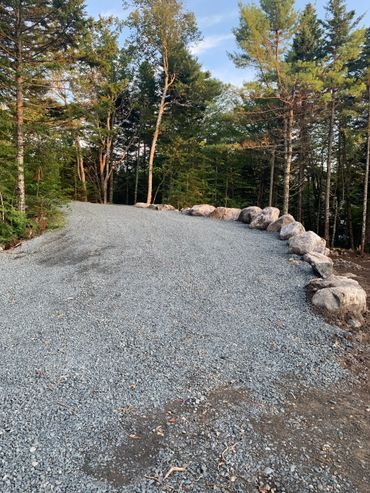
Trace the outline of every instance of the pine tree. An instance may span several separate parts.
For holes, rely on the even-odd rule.
[[[24,171],[24,109],[25,101],[29,101],[33,91],[43,86],[43,74],[54,65],[61,63],[65,60],[64,55],[65,50],[73,45],[76,35],[79,31],[83,22],[83,5],[82,0],[3,0],[0,5],[0,76],[2,92],[7,94],[9,106],[15,107],[16,147],[17,186],[17,201],[19,210],[24,212],[26,207],[25,194]]]
[[[269,97],[271,101],[278,100],[277,113],[281,115],[284,123],[284,203],[283,207],[284,213],[288,213],[289,207],[290,184],[293,153],[294,107],[294,92],[289,74],[289,67],[286,61],[289,49],[289,41],[295,29],[297,16],[293,6],[295,0],[262,0],[260,8],[253,4],[240,6],[240,27],[234,31],[241,53],[233,54],[233,59],[238,66],[246,66],[251,65],[257,68],[265,99]]]
[[[333,150],[335,130],[335,122],[337,114],[339,99],[342,91],[356,93],[356,89],[355,85],[348,76],[348,63],[357,58],[360,52],[363,36],[363,30],[355,29],[359,21],[356,17],[355,11],[351,10],[347,12],[344,0],[330,0],[327,9],[328,16],[324,25],[326,32],[326,40],[325,49],[327,60],[327,69],[324,76],[328,91],[329,122],[326,169],[326,179],[324,217],[324,236],[328,244],[330,243],[330,223],[331,201],[331,185],[333,162]]]
[[[323,51],[323,30],[320,22],[317,16],[314,6],[310,3],[308,3],[302,13],[300,17],[298,30],[293,39],[292,50],[288,58],[293,62],[301,61],[304,62],[313,62],[317,61],[322,57]]]
[[[368,195],[369,186],[370,164],[370,28],[368,28],[366,32],[365,41],[359,61],[359,65],[360,75],[364,80],[366,87],[367,117],[367,135],[366,158],[364,181],[363,208],[361,234],[361,239],[360,250],[363,255],[368,237],[370,240],[370,217],[368,203],[369,202]]]
[[[322,89],[322,82],[320,78],[322,67],[323,45],[323,32],[321,24],[317,17],[315,9],[312,4],[308,3],[300,17],[298,30],[293,39],[292,50],[290,51],[288,59],[291,64],[291,69],[297,79],[295,84],[299,108],[298,123],[300,136],[298,162],[298,186],[297,219],[299,222],[303,222],[303,197],[305,178],[305,173],[311,152],[310,133],[310,124],[314,119],[314,112],[318,111],[318,107],[320,103],[320,93]]]

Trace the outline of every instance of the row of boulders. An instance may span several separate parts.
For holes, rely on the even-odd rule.
[[[308,285],[309,290],[313,293],[312,302],[315,306],[333,314],[356,326],[363,325],[363,316],[367,309],[365,290],[353,279],[341,276],[335,276],[333,272],[333,260],[329,257],[330,251],[326,246],[326,241],[312,231],[306,231],[303,225],[295,220],[289,213],[279,217],[279,209],[268,207],[262,210],[257,207],[249,207],[242,210],[239,219],[253,229],[265,229],[270,232],[279,233],[280,240],[288,240],[289,252],[303,257],[303,260],[311,265],[314,271],[322,279],[314,279]]]
[[[196,205],[191,208],[185,208],[181,210],[181,213],[186,215],[195,216],[209,217],[215,219],[230,221],[237,221],[242,210],[237,208],[217,207],[212,206],[207,204],[202,204],[200,205]]]
[[[278,208],[268,207],[263,210],[257,207],[249,207],[242,210],[239,217],[239,220],[249,225],[250,229],[259,229],[279,233],[280,239],[285,240],[289,240],[289,251],[294,254],[303,255],[313,252],[323,254],[328,253],[325,241],[312,231],[306,231],[303,225],[295,220],[293,216],[289,214],[285,214],[279,217],[280,212]]]
[[[288,241],[289,252],[301,256],[303,260],[311,265],[314,271],[322,279],[313,279],[308,285],[309,290],[313,294],[312,303],[317,307],[325,310],[347,321],[356,326],[360,326],[363,322],[363,316],[366,311],[366,293],[358,282],[348,277],[335,276],[333,272],[333,262],[329,256],[330,252],[327,248],[325,240],[312,231],[306,231],[303,225],[295,220],[293,216],[289,214],[280,215],[280,209],[273,207],[262,208],[253,206],[242,209],[221,207],[217,207],[207,204],[201,204],[182,209],[180,213],[191,216],[198,216],[229,221],[239,221],[249,225],[250,229],[265,230],[269,232],[278,233],[281,240]],[[159,210],[176,210],[171,206],[161,204],[149,207]],[[147,207],[149,205],[138,203],[136,207]]]
[[[141,202],[139,202],[135,204],[136,209],[137,208],[146,208],[159,211],[174,211],[178,210],[173,206],[168,204],[149,204]]]

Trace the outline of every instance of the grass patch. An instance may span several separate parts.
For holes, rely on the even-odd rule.
[[[65,215],[60,209],[56,209],[48,218],[47,229],[49,230],[53,230],[60,229],[64,227],[66,222],[65,219]]]
[[[35,216],[35,211],[31,211],[27,214],[23,213],[12,207],[8,207],[2,214],[0,220],[0,247],[7,249],[13,247],[23,240],[27,240],[40,235],[46,231],[59,229],[65,227],[65,216],[60,208],[55,207],[46,212],[40,210]]]

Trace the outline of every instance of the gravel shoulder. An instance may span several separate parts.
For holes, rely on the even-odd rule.
[[[302,493],[315,491],[367,492],[370,479],[368,397],[357,394],[357,378],[339,362],[352,349],[344,331],[325,322],[314,313],[307,302],[304,287],[313,274],[309,265],[290,263],[286,245],[274,235],[249,229],[245,225],[127,207],[72,203],[68,210],[66,227],[26,243],[20,248],[0,254],[0,492],[57,492],[80,493],[243,492]]]

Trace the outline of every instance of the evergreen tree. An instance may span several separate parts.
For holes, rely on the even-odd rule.
[[[324,235],[328,244],[330,244],[330,213],[331,185],[333,162],[333,149],[335,130],[335,122],[337,114],[339,100],[342,94],[351,91],[353,95],[358,94],[359,88],[354,79],[350,78],[348,72],[348,65],[351,61],[356,59],[360,53],[363,36],[363,30],[355,29],[359,21],[356,17],[355,11],[351,10],[347,11],[344,0],[330,0],[327,9],[327,19],[324,23],[326,38],[325,50],[327,58],[327,69],[324,74],[328,95],[329,123],[327,153],[327,160],[324,216]]]
[[[30,102],[34,92],[44,88],[45,72],[57,64],[64,63],[66,50],[74,44],[83,23],[83,5],[82,0],[3,0],[0,6],[0,30],[2,34],[0,38],[0,77],[3,97],[5,95],[8,106],[14,108],[16,135],[15,139],[16,147],[17,187],[16,189],[18,209],[22,212],[26,209],[24,175],[24,109],[25,101]]]
[[[288,59],[291,65],[291,71],[295,78],[295,88],[298,107],[299,148],[298,155],[298,192],[297,211],[296,216],[298,221],[303,222],[303,197],[305,185],[305,173],[312,154],[312,150],[310,132],[310,128],[315,120],[315,113],[318,112],[320,104],[322,103],[320,95],[323,87],[321,76],[323,68],[323,30],[320,22],[317,17],[315,9],[312,4],[308,3],[300,17],[298,32],[294,36],[291,50],[289,54]]]
[[[365,251],[366,243],[370,243],[370,220],[368,191],[369,189],[370,161],[370,28],[368,28],[366,32],[365,40],[361,55],[358,62],[357,67],[359,71],[359,75],[366,85],[365,98],[367,109],[367,140],[365,165],[364,184],[363,207],[361,235],[361,241],[360,250],[363,255]]]
[[[260,95],[273,101],[278,101],[275,112],[280,115],[284,123],[284,196],[283,205],[284,213],[288,213],[293,149],[294,111],[295,102],[294,97],[294,91],[289,73],[289,66],[287,60],[289,48],[289,42],[296,26],[296,13],[293,6],[294,0],[277,1],[273,0],[262,0],[260,8],[253,4],[240,6],[240,27],[234,31],[241,53],[232,55],[237,66],[244,66],[253,65],[258,69],[262,90]]]

